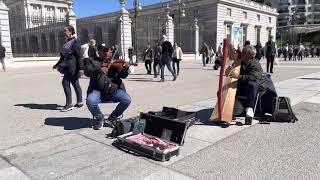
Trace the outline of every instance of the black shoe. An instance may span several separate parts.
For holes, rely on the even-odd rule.
[[[70,111],[74,109],[74,106],[70,104],[69,105],[65,105],[63,108],[62,110],[61,108],[61,112],[65,112]]]
[[[252,119],[254,118],[250,117],[245,117],[245,125],[252,125]]]
[[[116,123],[118,119],[117,117],[113,116],[109,116],[108,119],[105,120],[106,123],[112,127],[115,127]]]
[[[97,121],[97,125],[96,123],[93,127],[94,130],[99,130],[103,127],[104,123],[104,119],[100,119],[98,120]]]
[[[83,104],[81,101],[80,103],[76,103],[74,106],[74,107],[79,108],[80,108],[84,105]]]
[[[165,79],[161,79],[160,82],[165,82]]]
[[[174,76],[173,81],[176,81],[177,77],[178,76]]]

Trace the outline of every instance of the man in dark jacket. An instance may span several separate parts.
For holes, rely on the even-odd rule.
[[[270,36],[268,41],[265,45],[264,50],[265,48],[265,56],[267,60],[267,73],[273,73],[273,69],[275,57],[277,57],[277,47],[274,41],[273,40],[273,36]]]
[[[5,47],[3,47],[0,43],[0,62],[2,63],[3,71],[6,71],[5,63],[4,58],[5,58],[5,54],[6,50]]]
[[[99,107],[99,103],[113,102],[117,102],[119,103],[115,109],[110,115],[106,121],[106,122],[112,126],[114,126],[116,121],[121,114],[127,109],[131,102],[131,98],[126,91],[123,83],[121,79],[122,77],[118,71],[118,69],[111,67],[107,68],[103,66],[101,69],[97,69],[94,74],[90,79],[89,86],[87,92],[87,98],[86,103],[89,110],[93,116],[97,119],[97,123],[92,127],[96,130],[100,130],[103,126],[105,121],[104,116]],[[105,63],[107,62],[111,62],[112,57],[112,53],[111,49],[104,47],[99,47],[98,49],[101,60]],[[105,84],[101,84],[101,78],[103,83],[107,80],[110,80],[108,87],[110,86],[110,92],[106,92],[105,88],[101,88],[101,86],[105,86]],[[129,65],[121,69],[129,69]]]
[[[177,77],[173,70],[172,69],[171,65],[172,60],[173,48],[172,44],[168,41],[167,42],[166,37],[165,34],[162,38],[162,50],[161,55],[162,55],[160,63],[161,73],[161,82],[163,82],[165,81],[164,76],[164,69],[165,65],[166,65],[168,69],[171,73],[173,77],[173,81],[175,81]]]
[[[152,70],[151,66],[153,58],[153,51],[150,44],[149,43],[144,53],[145,69],[146,67],[147,73],[147,74],[151,74],[151,70]]]
[[[231,67],[227,68],[226,73],[227,76],[228,74],[231,78],[235,78],[238,79],[237,91],[236,98],[240,96],[246,96],[245,100],[246,99],[243,103],[243,105],[246,109],[246,124],[250,124],[252,123],[252,119],[254,116],[253,108],[254,108],[256,97],[258,90],[261,78],[262,73],[263,71],[259,62],[254,59],[255,56],[254,47],[253,47],[249,45],[245,46],[241,54],[241,65],[240,74],[237,74],[233,71],[231,71]]]
[[[155,45],[154,50],[154,61],[153,65],[154,73],[154,78],[157,78],[158,74],[159,76],[160,68],[160,63],[161,57],[162,47],[160,43],[161,42],[157,42]]]

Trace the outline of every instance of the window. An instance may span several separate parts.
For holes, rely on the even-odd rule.
[[[272,29],[270,27],[268,30],[268,37],[271,37],[272,33]]]
[[[243,26],[243,42],[244,44],[247,40],[247,28],[248,30],[247,26]]]
[[[259,41],[260,43],[260,40],[261,28],[256,28],[256,45]]]
[[[64,9],[60,9],[60,13],[64,13]]]
[[[273,22],[272,21],[272,18],[270,16],[269,18],[269,23]]]
[[[36,10],[37,10],[37,6],[33,6],[33,9]]]
[[[226,31],[226,36],[228,40],[231,40],[231,35],[232,31],[231,33],[232,27],[233,26],[229,24],[228,26],[227,24]]]
[[[229,8],[227,8],[227,14],[225,15],[230,16],[231,16],[231,9]]]
[[[243,18],[246,19],[247,19],[247,12],[244,11],[243,14]]]
[[[49,7],[47,7],[47,11],[50,12],[51,10],[51,8]]]
[[[257,19],[260,23],[260,15],[258,13],[257,18]]]

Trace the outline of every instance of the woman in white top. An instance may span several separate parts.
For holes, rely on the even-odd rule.
[[[183,53],[181,49],[175,41],[174,45],[173,60],[173,65],[172,63],[173,67],[174,73],[178,75],[177,76],[179,75],[180,67],[180,62],[183,58]],[[176,72],[175,64],[177,64],[177,70]]]

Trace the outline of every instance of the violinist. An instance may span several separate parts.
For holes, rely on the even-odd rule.
[[[104,46],[98,46],[98,52],[100,57],[102,61],[101,68],[95,70],[93,74],[90,78],[89,86],[87,92],[87,98],[86,103],[88,108],[91,113],[95,118],[97,120],[93,127],[96,131],[103,127],[105,121],[109,124],[114,127],[119,116],[127,109],[131,102],[131,98],[126,91],[123,83],[121,79],[125,78],[128,74],[128,65],[122,61],[117,62],[113,60],[112,54],[112,50]],[[109,101],[119,103],[115,109],[106,120],[104,118],[104,116],[99,107],[100,102],[101,103],[111,102]]]

